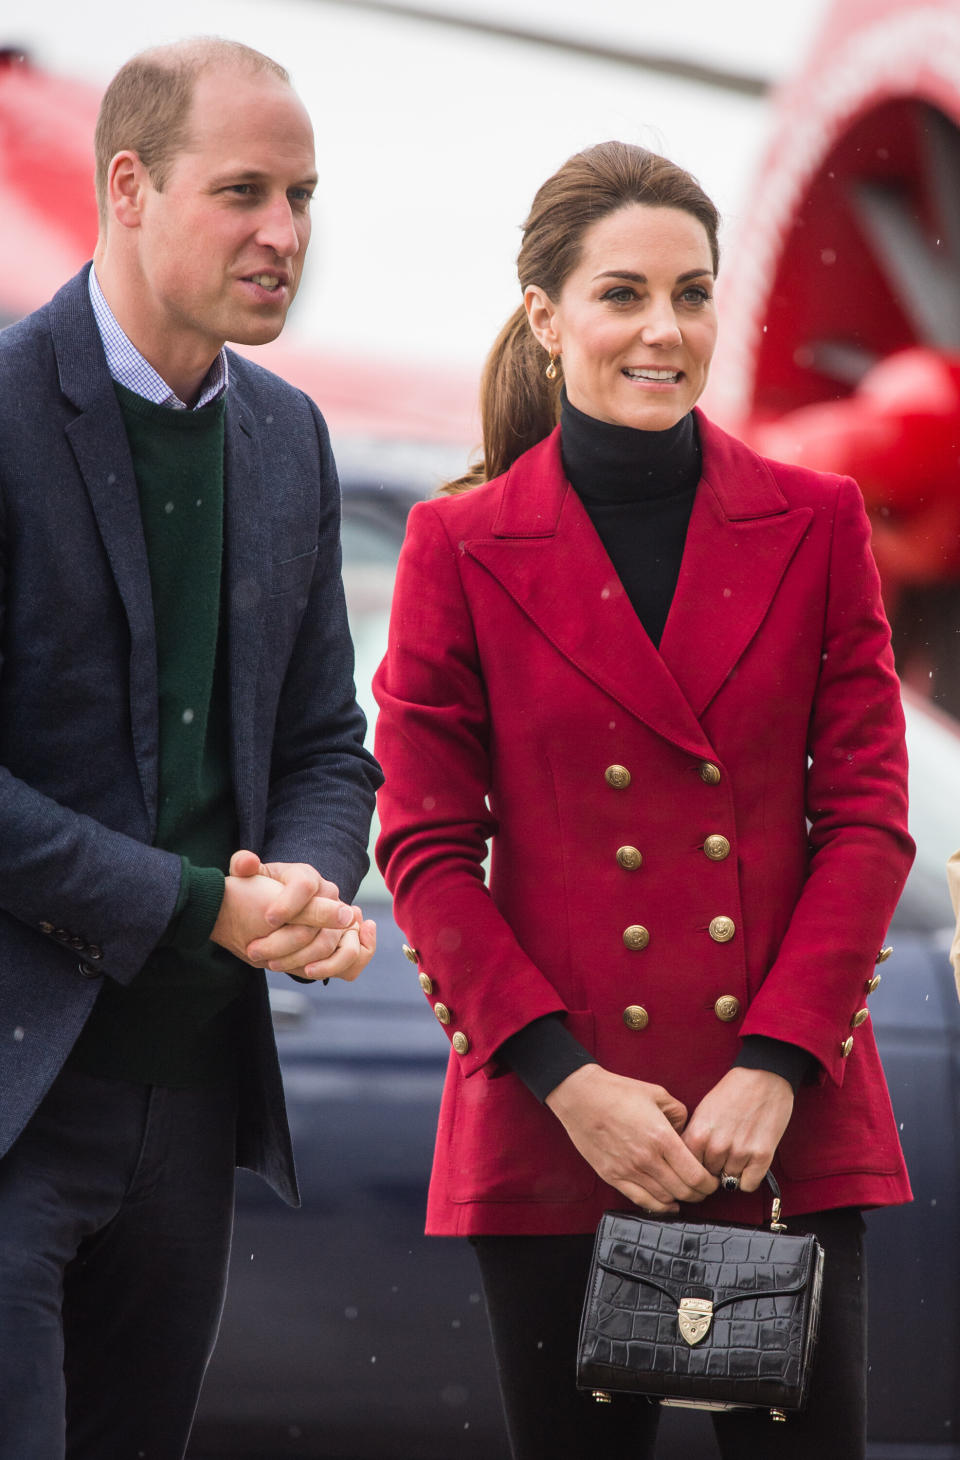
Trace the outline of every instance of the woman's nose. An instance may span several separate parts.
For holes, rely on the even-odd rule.
[[[672,345],[680,343],[682,336],[671,302],[655,303],[641,325],[641,339],[646,345]]]

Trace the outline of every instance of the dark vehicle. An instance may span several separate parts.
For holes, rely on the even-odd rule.
[[[373,870],[358,899],[379,924],[380,952],[359,982],[307,990],[277,975],[271,991],[304,1201],[301,1212],[288,1211],[258,1179],[242,1174],[229,1294],[220,1340],[205,1386],[191,1451],[194,1460],[504,1460],[507,1455],[476,1267],[467,1243],[422,1236],[425,1193],[448,1043],[427,1011],[382,883]],[[952,918],[943,864],[960,839],[960,736],[952,721],[911,700],[908,711],[912,766],[912,825],[920,853],[889,937],[895,953],[879,970],[884,982],[870,1002],[916,1194],[914,1205],[869,1216],[871,1263],[871,1455],[874,1460],[952,1460],[960,1455],[960,1258],[955,1239],[960,1159],[956,1128],[960,1099],[960,1011],[947,958]],[[357,647],[360,696],[370,708],[369,683],[384,646],[396,558],[412,493],[377,479],[347,477],[344,505],[345,579]],[[664,1415],[663,1459],[711,1452],[705,1415]]]

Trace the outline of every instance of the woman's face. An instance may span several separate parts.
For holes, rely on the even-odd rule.
[[[712,257],[707,232],[698,219],[681,209],[631,204],[598,220],[584,234],[581,261],[567,278],[556,302],[534,285],[525,290],[525,302],[533,331],[543,347],[561,356],[568,399],[582,412],[607,423],[657,431],[672,427],[692,408],[706,385],[717,334]]]

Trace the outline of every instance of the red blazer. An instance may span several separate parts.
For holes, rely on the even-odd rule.
[[[429,1197],[428,1230],[435,1233],[559,1233],[591,1230],[603,1209],[629,1205],[579,1155],[556,1118],[494,1056],[502,1042],[536,1017],[562,1010],[573,1033],[610,1070],[660,1084],[692,1109],[734,1062],[742,1035],[761,1034],[803,1046],[821,1063],[821,1081],[802,1087],[776,1162],[787,1214],[849,1204],[890,1204],[910,1199],[909,1185],[866,1007],[875,961],[914,852],[907,825],[903,719],[862,499],[854,482],[764,460],[698,414],[704,460],[675,595],[658,652],[645,634],[561,462],[558,431],[520,458],[504,476],[468,493],[415,506],[400,562],[387,652],[374,683],[380,708],[376,750],[385,771],[378,859],[395,897],[396,916],[416,952],[422,988],[452,1042]],[[761,1194],[711,1197],[697,1213],[760,1222]]]

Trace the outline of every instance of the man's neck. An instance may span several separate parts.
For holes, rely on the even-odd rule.
[[[94,256],[94,268],[101,291],[119,326],[135,348],[183,403],[191,409],[201,394],[204,382],[224,343],[204,340],[186,333],[176,336],[151,328],[149,293],[144,281],[128,277],[128,271],[115,265],[109,250],[100,242]]]

